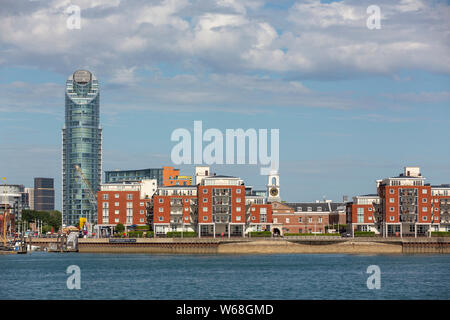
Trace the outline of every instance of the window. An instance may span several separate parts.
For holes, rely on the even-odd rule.
[[[290,218],[286,218],[286,223],[290,223]]]
[[[428,207],[427,209],[427,207],[423,207],[422,210],[422,212],[427,212]]]
[[[160,207],[159,210],[159,212],[164,212],[164,208]]]
[[[203,189],[203,194],[207,194],[208,192],[208,190],[207,189]]]
[[[276,218],[273,219],[274,223],[278,223],[278,219]]]
[[[236,198],[236,203],[241,203],[241,198],[239,197]]]
[[[241,212],[241,207],[236,207],[236,212]]]
[[[372,220],[372,216],[368,216],[368,220]]]
[[[360,223],[364,223],[364,208],[357,208],[357,222]]]
[[[115,210],[115,214],[119,214],[119,210]]]
[[[391,207],[389,208],[390,212],[394,212],[395,210],[395,208],[393,207]]]
[[[319,217],[318,222],[321,223],[322,223],[322,217]]]
[[[188,197],[187,199],[186,197],[184,200],[185,203],[188,203],[189,201]]]
[[[427,194],[427,189],[422,189],[422,194]]]
[[[207,216],[203,216],[203,220],[206,221],[208,220],[208,217]]]
[[[159,221],[163,221],[163,217],[161,216],[159,216],[158,219]]]
[[[427,221],[427,216],[423,216],[423,221]]]
[[[390,189],[389,192],[390,194],[394,194],[395,193],[394,189]]]
[[[307,207],[307,211],[311,212],[312,211],[312,207]]]
[[[109,196],[108,198],[108,194],[103,194],[103,200],[108,200]]]
[[[297,211],[300,212],[302,211],[302,207],[297,207]]]
[[[164,199],[163,198],[159,198],[159,203],[163,203],[164,201]]]
[[[140,214],[144,214],[144,210],[140,210]]]
[[[236,221],[241,221],[241,216],[236,216]]]
[[[298,218],[298,222],[301,223],[302,223],[302,218]]]
[[[241,194],[241,189],[236,189],[236,194]]]
[[[115,218],[115,222],[118,223],[119,221],[119,219],[117,218]]]
[[[257,209],[254,207],[252,207],[251,211],[255,211]]]
[[[144,206],[144,202],[140,202],[140,206]]]
[[[116,207],[119,206],[119,202],[115,202],[115,205]]]
[[[256,219],[255,216],[251,216],[253,217],[250,219],[255,220]]]
[[[308,219],[309,224],[310,223],[312,223],[312,218],[310,216]]]
[[[318,206],[320,207],[317,207],[317,211],[320,212],[322,211],[322,207]]]
[[[142,219],[141,217],[140,222],[143,223],[144,221],[143,217]]]
[[[208,202],[208,198],[203,198],[203,203],[207,203]]]
[[[390,203],[394,203],[395,201],[395,199],[394,198],[390,198],[389,201]]]
[[[368,210],[369,211],[371,212],[372,211],[372,207],[369,207]]]
[[[133,195],[131,194],[127,194],[127,200],[132,200],[133,199]]]
[[[104,202],[103,204],[103,208],[109,208],[109,203],[108,202]]]
[[[119,194],[115,194],[115,198],[119,198]]]
[[[189,210],[189,207],[185,207],[184,210],[187,211]]]
[[[423,198],[422,201],[422,203],[427,203],[427,199],[425,198]]]
[[[203,212],[208,212],[208,207],[203,207],[202,211],[203,209]]]
[[[395,220],[394,216],[390,216],[390,221],[394,221]]]

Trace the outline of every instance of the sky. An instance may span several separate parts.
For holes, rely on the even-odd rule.
[[[0,13],[0,176],[6,177],[8,183],[32,187],[34,177],[54,177],[56,193],[56,208],[61,209],[61,163],[65,81],[77,69],[88,69],[99,79],[101,120],[103,131],[103,170],[138,169],[171,165],[180,169],[182,175],[193,175],[193,165],[173,165],[170,154],[175,144],[170,138],[174,129],[183,128],[193,132],[194,121],[202,120],[204,130],[213,127],[225,133],[225,129],[279,129],[281,198],[287,201],[313,201],[325,198],[340,202],[343,197],[376,192],[375,180],[397,175],[407,165],[420,166],[427,183],[433,184],[450,183],[450,3],[446,1],[404,0],[400,1],[353,1],[171,0],[155,1],[131,0],[1,0]],[[260,165],[211,165],[213,172],[240,177],[257,189],[264,189],[268,178],[260,174]],[[368,29],[369,5],[378,5],[381,16],[380,29]],[[80,29],[68,29],[67,20],[73,18],[73,11],[66,12],[72,4],[80,8]]]

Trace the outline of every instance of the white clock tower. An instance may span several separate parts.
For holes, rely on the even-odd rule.
[[[267,192],[267,200],[268,202],[281,201],[280,192],[279,175],[277,171],[271,171],[268,177]]]

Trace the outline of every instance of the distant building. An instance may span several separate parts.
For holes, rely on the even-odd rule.
[[[158,182],[158,186],[168,186],[177,185],[181,186],[186,185],[192,185],[192,177],[188,176],[180,176],[180,170],[169,166],[165,166],[162,168],[154,168],[131,170],[121,170],[105,171],[105,183],[137,182],[148,179],[156,179]]]
[[[25,193],[27,193],[28,201],[28,209],[33,210],[34,210],[34,188],[25,188]]]
[[[55,209],[55,200],[54,179],[52,178],[34,178],[34,189],[33,210],[42,211],[51,211]]]
[[[4,216],[5,209],[8,214],[8,226],[10,230],[14,230],[15,226],[14,227],[15,221],[21,220],[22,216],[22,211],[28,208],[28,196],[23,185],[1,184],[0,187],[0,214]]]

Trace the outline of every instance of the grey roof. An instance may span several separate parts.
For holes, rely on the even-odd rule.
[[[314,202],[301,202],[297,203],[283,203],[286,205],[293,208],[296,212],[300,211],[298,208],[301,208],[301,212],[326,212],[331,211],[330,208],[330,203],[318,202],[320,203]],[[308,208],[311,208],[311,211],[308,211]],[[320,209],[320,210],[317,209],[321,208]]]

